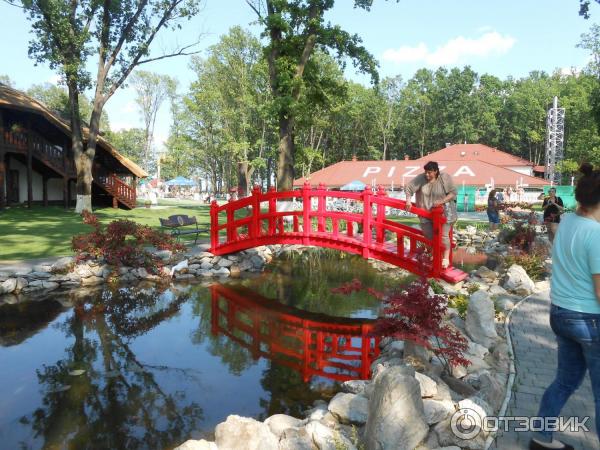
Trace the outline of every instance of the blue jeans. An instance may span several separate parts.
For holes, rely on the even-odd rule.
[[[595,403],[595,419],[597,433],[600,433],[600,314],[581,313],[552,305],[550,315],[550,323],[558,341],[558,366],[555,380],[545,391],[540,404],[538,416],[545,417],[558,417],[569,397],[576,391],[583,381],[586,371],[589,370]],[[547,431],[537,433],[536,437],[547,442],[552,439],[552,432]],[[585,426],[591,426],[588,421]]]

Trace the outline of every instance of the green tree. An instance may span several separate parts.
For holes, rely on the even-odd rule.
[[[133,128],[116,131],[110,131],[106,133],[105,137],[119,152],[137,164],[142,165],[144,158],[145,141],[146,137],[145,130],[138,128]]]
[[[151,161],[150,163],[154,131],[157,114],[165,100],[173,95],[177,88],[177,81],[173,78],[167,75],[158,74],[141,70],[136,70],[131,77],[131,84],[136,93],[136,100],[144,125],[144,148],[142,164],[146,171],[150,171]]]
[[[34,37],[30,42],[29,52],[37,62],[49,64],[51,68],[59,71],[68,89],[71,115],[72,145],[77,172],[77,200],[76,211],[91,210],[92,168],[100,126],[101,114],[106,103],[137,66],[154,60],[187,54],[190,47],[184,47],[153,57],[149,54],[151,45],[160,30],[167,28],[176,29],[182,20],[188,19],[198,12],[197,0],[120,0],[116,2],[97,2],[89,0],[8,0],[15,5],[20,3],[32,24]],[[89,130],[85,149],[79,109],[79,96],[88,88],[94,88],[93,106],[89,122]],[[97,57],[97,71],[94,80],[85,67],[91,54]]]
[[[13,88],[15,87],[15,84],[13,80],[7,75],[0,75],[0,83]]]
[[[263,34],[269,41],[265,51],[269,69],[269,80],[274,102],[274,112],[277,119],[279,132],[279,154],[277,170],[277,188],[283,190],[291,189],[294,178],[294,130],[297,105],[306,82],[311,78],[308,74],[311,70],[310,59],[317,47],[325,51],[334,51],[339,59],[349,57],[360,71],[370,74],[373,81],[377,81],[376,61],[361,44],[359,36],[350,34],[339,27],[325,22],[324,16],[334,5],[334,0],[245,0],[257,15],[259,23],[265,28]],[[354,5],[368,11],[373,0],[355,0]]]

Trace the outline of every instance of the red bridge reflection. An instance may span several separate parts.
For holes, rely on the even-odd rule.
[[[315,375],[338,381],[344,381],[352,379],[367,379],[370,374],[370,365],[379,353],[379,339],[369,335],[375,322],[371,319],[362,319],[340,318],[301,310],[275,302],[245,288],[231,288],[216,284],[211,286],[212,304],[211,330],[213,334],[224,334],[249,350],[255,358],[264,357],[285,365],[299,372],[306,383]]]

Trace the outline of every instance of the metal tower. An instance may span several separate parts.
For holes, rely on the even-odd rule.
[[[548,110],[547,119],[546,155],[545,170],[545,178],[555,184],[561,184],[561,174],[557,167],[558,163],[563,160],[564,155],[563,151],[564,137],[565,108],[558,108],[558,98],[554,96],[553,107]]]

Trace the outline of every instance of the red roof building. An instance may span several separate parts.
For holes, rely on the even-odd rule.
[[[456,185],[506,187],[526,186],[540,188],[550,183],[544,179],[533,176],[533,163],[502,151],[480,144],[460,144],[447,147],[417,160],[383,161],[343,161],[315,172],[306,178],[313,186],[323,183],[329,188],[338,188],[357,179],[368,185],[381,185],[387,188],[400,188],[423,171],[424,164],[428,161],[438,161],[441,170],[452,175]],[[294,186],[300,187],[306,179],[302,178],[294,181]]]

